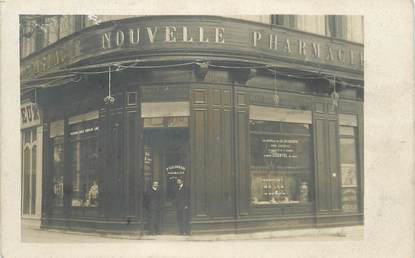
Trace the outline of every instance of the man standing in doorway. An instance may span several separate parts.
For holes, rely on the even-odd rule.
[[[177,219],[179,230],[181,235],[190,235],[190,229],[189,225],[190,215],[190,202],[189,189],[184,184],[184,180],[178,177],[177,182],[177,186],[175,198],[176,198],[176,203]]]
[[[151,188],[147,191],[146,195],[146,205],[149,212],[149,231],[151,235],[160,234],[160,212],[161,204],[159,184],[157,181],[154,181]]]

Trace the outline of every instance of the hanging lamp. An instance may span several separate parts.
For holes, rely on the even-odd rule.
[[[115,102],[115,98],[111,95],[111,66],[109,66],[108,69],[109,69],[108,72],[108,97],[107,95],[104,99],[104,103],[107,105],[110,105],[114,103]]]

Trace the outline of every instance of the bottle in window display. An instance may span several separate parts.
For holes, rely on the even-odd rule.
[[[307,203],[308,201],[308,187],[307,182],[302,182],[300,188],[300,203]]]
[[[267,179],[263,179],[263,196],[264,200],[269,201],[270,201],[271,197],[271,192],[269,191],[271,191],[270,187],[271,187],[268,183]]]
[[[275,190],[273,193],[273,198],[274,202],[278,203],[283,202],[285,201],[286,197],[284,186],[282,178],[278,177],[275,181],[276,181]]]
[[[277,189],[274,193],[274,200],[276,203],[287,202],[288,202],[288,199],[285,192],[281,189]]]
[[[89,206],[96,207],[97,205],[97,200],[99,192],[98,187],[98,185],[96,181],[94,180],[92,185],[91,185],[90,189],[88,193],[88,198]]]
[[[283,184],[286,196],[289,202],[295,202],[295,201],[297,198],[297,194],[298,184],[296,180],[293,176],[287,176],[285,177],[284,178],[284,184]]]

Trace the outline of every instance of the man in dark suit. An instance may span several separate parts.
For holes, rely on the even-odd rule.
[[[177,186],[175,196],[177,216],[177,220],[179,229],[181,235],[190,235],[190,229],[189,225],[190,215],[190,196],[189,189],[184,184],[184,180],[179,178],[177,180]]]
[[[147,191],[145,196],[146,206],[148,210],[149,214],[149,231],[151,235],[160,234],[160,221],[161,197],[160,193],[159,184],[157,181],[154,181],[151,188]]]

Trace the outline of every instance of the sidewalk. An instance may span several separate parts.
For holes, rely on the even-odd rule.
[[[151,240],[155,241],[159,240],[168,241],[217,241],[248,240],[261,241],[259,240],[276,241],[328,241],[337,240],[356,241],[363,240],[363,226],[341,227],[334,228],[314,229],[289,230],[238,234],[201,235],[184,236],[176,235],[143,236],[137,235],[121,235],[90,233],[83,233],[71,231],[55,230],[44,230],[25,225],[22,225],[22,242],[35,242],[39,243],[56,242],[74,243],[91,242],[135,242],[139,240]]]

